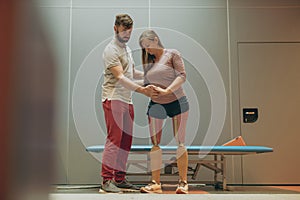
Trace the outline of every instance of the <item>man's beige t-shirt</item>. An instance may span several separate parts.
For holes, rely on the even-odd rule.
[[[106,47],[103,53],[104,69],[104,81],[102,85],[102,102],[106,100],[106,99],[111,100],[118,100],[122,101],[126,103],[132,104],[132,92],[121,85],[113,75],[109,69],[116,66],[123,66],[123,73],[126,78],[133,79],[133,66],[134,64],[130,48],[126,44],[120,43],[115,37]]]

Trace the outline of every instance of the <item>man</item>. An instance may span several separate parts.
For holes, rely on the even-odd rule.
[[[114,38],[106,47],[103,54],[104,66],[104,82],[102,86],[102,101],[107,129],[107,137],[102,159],[102,170],[101,175],[103,179],[102,190],[109,192],[120,192],[122,188],[131,189],[139,189],[130,183],[125,178],[126,172],[126,164],[131,146],[132,142],[132,136],[134,112],[131,96],[133,90],[148,96],[152,94],[151,86],[143,87],[132,81],[132,79],[143,79],[143,72],[134,69],[134,63],[132,58],[131,51],[126,44],[129,41],[133,27],[133,22],[130,16],[126,14],[121,14],[116,16],[114,28],[115,36]]]

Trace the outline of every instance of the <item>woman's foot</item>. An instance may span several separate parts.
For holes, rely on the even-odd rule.
[[[188,194],[188,185],[186,181],[182,181],[180,180],[179,182],[176,190],[176,194]]]
[[[143,193],[158,193],[158,194],[162,193],[161,183],[159,184],[154,180],[152,180],[152,182],[146,186],[141,188],[140,187],[140,192]]]

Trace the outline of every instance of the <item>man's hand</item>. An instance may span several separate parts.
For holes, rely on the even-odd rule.
[[[149,85],[145,87],[139,87],[136,91],[145,95],[152,98],[153,99],[157,99],[161,97],[162,96],[167,95],[171,93],[172,93],[171,89],[168,88],[164,89],[160,87],[152,85]]]
[[[152,98],[153,97],[158,96],[158,92],[159,93],[156,89],[156,86],[152,85],[148,85],[145,87],[146,93],[147,96]]]
[[[164,89],[160,87],[156,86],[154,86],[152,87],[153,91],[151,98],[156,99],[160,98],[162,96],[167,95],[172,93],[171,89],[168,88]]]
[[[141,93],[147,96],[152,98],[152,96],[156,96],[158,95],[158,91],[157,91],[153,88],[157,87],[153,85],[149,85],[145,87],[140,87],[135,91]]]

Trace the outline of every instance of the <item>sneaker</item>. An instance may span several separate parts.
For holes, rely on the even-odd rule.
[[[107,180],[109,181],[105,181],[102,185],[102,186],[99,191],[102,189],[102,190],[106,192],[119,193],[121,192],[120,188],[119,188],[116,186],[114,181],[112,180]]]
[[[179,183],[176,190],[176,194],[188,194],[188,185],[186,181],[179,181]]]
[[[161,183],[159,184],[154,180],[152,180],[152,182],[146,186],[141,188],[140,191],[142,193],[160,193],[158,194],[162,193]]]
[[[115,182],[115,184],[118,188],[123,189],[124,189],[139,190],[140,188],[134,185],[127,181],[129,180],[125,179],[123,181],[119,182]]]

